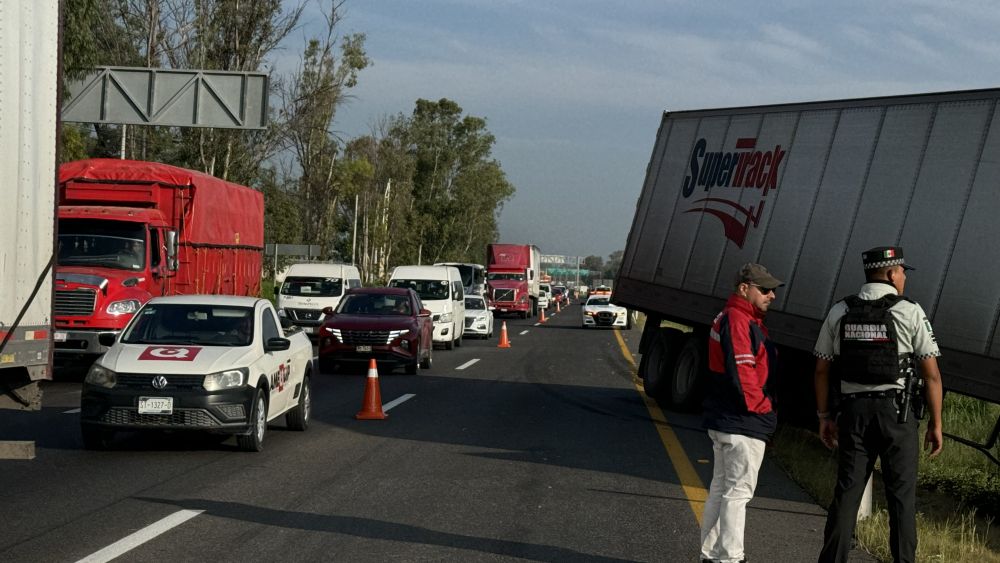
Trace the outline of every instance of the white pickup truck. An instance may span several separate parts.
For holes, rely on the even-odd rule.
[[[117,430],[195,430],[236,435],[240,450],[261,451],[268,423],[285,414],[287,427],[305,431],[309,422],[311,402],[312,346],[308,337],[297,328],[283,329],[271,302],[261,298],[205,295],[191,295],[153,298],[140,309],[115,342],[109,334],[108,351],[95,362],[85,378],[81,400],[81,429],[85,448],[101,449]]]

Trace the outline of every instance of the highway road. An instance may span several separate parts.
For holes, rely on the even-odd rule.
[[[711,445],[696,414],[665,412],[642,395],[634,377],[639,331],[582,330],[579,306],[571,306],[541,325],[531,320],[505,319],[512,348],[498,349],[496,340],[468,340],[454,351],[435,350],[433,368],[410,377],[398,372],[380,374],[380,392],[389,417],[382,421],[357,421],[365,387],[364,373],[317,376],[313,383],[313,419],[306,433],[287,431],[281,422],[270,427],[263,453],[237,452],[234,440],[178,434],[127,434],[118,436],[108,451],[83,451],[78,429],[79,381],[57,380],[46,385],[42,412],[0,411],[0,440],[35,440],[38,455],[32,460],[0,460],[0,561],[34,562],[119,561],[697,561],[702,503],[711,475]],[[815,561],[825,514],[767,458],[747,519],[747,552],[753,561]]]

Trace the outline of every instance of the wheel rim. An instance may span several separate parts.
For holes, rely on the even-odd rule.
[[[259,397],[257,404],[257,409],[255,434],[258,441],[262,441],[263,440],[266,423],[266,406],[263,397]]]
[[[303,393],[303,415],[304,420],[309,420],[311,413],[311,398],[310,387],[307,379],[304,384]]]

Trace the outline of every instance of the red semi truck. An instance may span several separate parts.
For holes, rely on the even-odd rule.
[[[487,245],[487,281],[490,306],[498,313],[517,313],[523,318],[536,315],[538,308],[540,251],[535,245],[507,244],[496,243]]]
[[[159,163],[112,159],[91,159],[62,164],[58,179],[57,264],[54,296],[55,348],[57,355],[100,355],[107,349],[97,341],[101,333],[119,333],[141,305],[154,296],[188,294],[259,296],[263,249],[264,201],[261,192],[205,174]]]

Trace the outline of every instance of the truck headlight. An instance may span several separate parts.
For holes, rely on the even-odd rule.
[[[132,299],[127,299],[129,300],[116,301],[109,304],[106,310],[108,314],[114,315],[133,314],[140,308],[141,304],[138,300]]]
[[[453,314],[450,312],[445,312],[447,313],[442,313],[440,317],[440,322],[451,322],[453,319]]]
[[[215,391],[243,386],[244,382],[244,377],[248,372],[247,368],[238,368],[240,369],[228,370],[206,375],[203,382],[203,386],[206,391]]]
[[[96,386],[107,388],[112,388],[116,385],[117,379],[117,373],[104,367],[95,362],[91,367],[85,378],[85,383]]]

